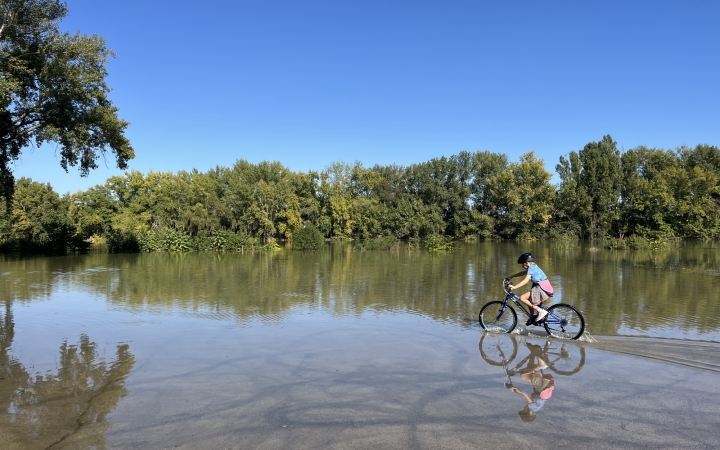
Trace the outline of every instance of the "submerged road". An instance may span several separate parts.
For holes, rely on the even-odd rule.
[[[38,439],[16,437],[5,450],[37,448],[74,449],[95,445],[99,437],[107,449],[281,449],[443,449],[632,448],[703,449],[720,448],[720,348],[719,344],[656,339],[595,337],[596,343],[570,343],[572,355],[584,355],[578,371],[542,369],[542,373],[553,377],[553,391],[531,422],[522,421],[520,412],[528,405],[524,396],[507,388],[504,367],[487,363],[477,352],[481,332],[472,329],[448,339],[429,332],[409,343],[402,329],[382,331],[375,339],[364,330],[348,330],[343,348],[323,339],[300,339],[274,349],[260,349],[249,357],[222,346],[188,364],[171,353],[159,355],[135,369],[127,381],[127,395],[107,418],[108,427],[83,423],[53,446],[38,447]],[[530,354],[529,349],[544,347],[546,340],[539,337],[515,336],[517,349],[514,365]],[[518,372],[510,378],[513,387],[531,396],[534,387]],[[7,432],[13,424],[7,422],[1,428]]]

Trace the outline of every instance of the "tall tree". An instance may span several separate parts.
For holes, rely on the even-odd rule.
[[[555,167],[561,181],[556,192],[555,201],[555,213],[553,221],[558,228],[562,229],[564,233],[570,233],[581,236],[587,232],[586,228],[590,211],[590,198],[587,192],[580,188],[580,179],[581,167],[578,152],[571,151],[568,158],[560,156],[560,163]]]
[[[619,217],[614,228],[617,236],[621,238],[635,234],[648,236],[652,235],[659,236],[671,233],[662,213],[664,206],[658,203],[660,196],[657,189],[659,181],[658,177],[664,171],[679,165],[679,159],[674,152],[640,146],[624,153],[621,157],[621,167],[622,171],[620,193]]]
[[[460,237],[467,229],[467,225],[471,218],[470,211],[471,207],[470,203],[472,176],[472,169],[473,157],[469,152],[463,152],[450,157],[434,158],[427,162],[411,165],[407,170],[407,180],[409,192],[419,197],[424,204],[436,209],[446,226],[442,233]]]
[[[9,198],[13,194],[14,181],[11,165],[28,145],[40,145],[45,142],[54,142],[60,146],[60,166],[67,171],[69,166],[79,165],[80,175],[84,176],[97,167],[96,160],[110,150],[115,156],[118,168],[125,169],[128,160],[134,157],[134,151],[124,133],[129,123],[118,118],[118,110],[107,97],[109,89],[105,82],[107,60],[115,54],[106,47],[104,39],[96,35],[90,36],[60,32],[59,24],[68,12],[66,4],[59,0],[0,0],[0,117],[0,195]]]
[[[508,170],[499,173],[491,178],[487,184],[487,199],[488,205],[492,205],[490,216],[494,221],[496,233],[504,238],[537,238],[543,235],[550,221],[553,202],[554,188],[549,182],[552,175],[544,169],[544,162],[536,157],[534,152],[529,152],[521,156],[519,163],[510,164]]]
[[[472,194],[471,198],[475,209],[479,210],[482,214],[487,215],[491,213],[492,205],[488,204],[488,183],[491,178],[500,173],[508,170],[508,159],[506,155],[484,151],[482,152],[478,151],[473,155],[472,172],[473,179],[472,186]]]
[[[663,205],[663,219],[670,227],[675,236],[699,239],[717,238],[720,233],[720,219],[717,215],[720,211],[715,200],[720,192],[718,178],[713,172],[702,169],[699,165],[687,170],[680,167],[671,167],[662,171],[654,182],[655,204]]]
[[[338,161],[330,164],[321,172],[317,192],[321,207],[321,216],[318,221],[318,227],[325,235],[340,239],[351,238],[355,222],[355,200],[353,196],[354,185],[353,174],[358,172],[360,165],[359,161],[355,163],[355,169],[348,163]]]
[[[682,161],[689,169],[697,166],[706,171],[709,171],[720,177],[720,148],[706,144],[699,144],[693,150],[685,146],[678,149],[678,152]]]
[[[618,206],[619,202],[621,173],[620,156],[616,142],[612,140],[611,135],[605,135],[601,141],[588,143],[579,153],[579,158],[582,169],[579,176],[580,186],[590,198],[589,224],[589,232],[591,239],[604,236],[618,216]]]

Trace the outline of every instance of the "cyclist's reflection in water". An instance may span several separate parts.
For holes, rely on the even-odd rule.
[[[527,404],[519,413],[522,420],[526,422],[530,422],[536,418],[536,413],[544,406],[546,401],[550,399],[555,386],[555,380],[552,375],[543,373],[543,369],[548,369],[543,352],[541,347],[526,342],[526,346],[531,350],[530,358],[527,365],[524,369],[517,370],[522,380],[528,382],[532,387],[533,392],[529,395],[518,388],[512,385],[511,377],[516,373],[514,369],[508,369],[505,387],[509,389],[514,393],[522,395],[526,400]]]
[[[537,412],[541,410],[548,400],[552,397],[556,383],[555,378],[550,372],[561,375],[571,375],[580,371],[584,365],[585,359],[584,348],[574,343],[552,340],[545,340],[543,347],[526,341],[524,336],[505,334],[484,333],[479,343],[479,347],[482,358],[491,365],[502,366],[506,372],[505,387],[511,391],[525,398],[526,404],[519,412],[520,418],[526,422],[533,421],[536,417]],[[512,367],[508,367],[515,359],[518,353],[519,342],[523,343],[529,354]],[[512,380],[515,375],[528,384],[528,388],[524,390],[514,386]]]

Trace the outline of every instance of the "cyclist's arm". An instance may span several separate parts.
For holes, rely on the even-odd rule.
[[[529,396],[521,390],[515,387],[514,387],[510,390],[513,392],[521,395],[525,398],[528,403],[532,403],[533,401],[530,396]]]
[[[532,277],[531,275],[527,275],[524,280],[517,284],[510,287],[513,289],[515,289],[525,285],[526,284],[530,281]]]
[[[510,279],[520,276],[522,276],[527,274],[527,270],[516,273],[516,274],[508,276],[507,278]]]

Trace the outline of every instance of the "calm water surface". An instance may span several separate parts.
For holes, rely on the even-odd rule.
[[[557,290],[554,302],[571,303],[584,313],[591,340],[670,338],[712,346],[720,340],[720,252],[717,244],[691,244],[658,252],[616,252],[580,247],[567,251],[545,244],[479,243],[459,245],[455,252],[434,255],[423,251],[357,252],[342,244],[314,254],[285,250],[272,254],[96,254],[48,258],[1,259],[0,269],[0,440],[15,448],[159,448],[187,444],[190,448],[253,447],[278,448],[290,442],[304,442],[306,448],[337,446],[311,430],[341,429],[360,446],[377,445],[368,434],[354,436],[358,429],[382,426],[382,441],[389,448],[462,446],[457,433],[436,441],[426,436],[443,436],[442,421],[476,423],[484,413],[490,421],[516,426],[525,400],[503,388],[504,368],[487,361],[476,316],[482,304],[502,297],[502,277],[517,272],[516,255],[531,250]],[[564,379],[561,392],[584,392],[582,375],[605,369],[606,357],[586,355],[584,347],[568,347],[563,360],[544,370]],[[514,349],[515,362],[531,368],[540,348],[552,359],[545,340],[531,336],[499,341],[495,348]],[[558,401],[543,411],[544,418],[568,413]],[[494,397],[509,409],[491,412],[481,406]],[[516,375],[514,383],[520,388],[528,380]],[[293,430],[293,438],[279,434]]]

